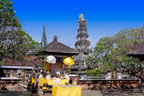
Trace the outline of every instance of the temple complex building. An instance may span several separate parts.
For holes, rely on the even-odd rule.
[[[64,68],[66,67],[63,62],[63,60],[67,57],[71,57],[80,53],[75,49],[71,48],[70,47],[59,42],[58,41],[58,37],[56,36],[54,36],[53,41],[46,45],[39,54],[40,55],[42,55],[46,57],[51,55],[55,57],[56,57],[56,63],[54,64],[49,64],[46,70],[49,70],[51,74],[54,74],[55,76],[56,72],[60,72],[62,73],[64,72]],[[44,65],[44,62],[43,63]]]

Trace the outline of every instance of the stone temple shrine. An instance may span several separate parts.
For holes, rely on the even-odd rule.
[[[72,66],[72,72],[76,72],[77,74],[78,70],[81,74],[82,70],[85,70],[86,68],[86,60],[88,56],[91,52],[91,50],[89,48],[90,42],[88,40],[87,25],[87,23],[85,19],[84,18],[83,14],[80,14],[78,22],[79,26],[78,29],[78,33],[76,39],[77,37],[77,40],[75,44],[75,48],[79,51],[79,53],[76,57],[75,55],[75,64],[76,65]]]

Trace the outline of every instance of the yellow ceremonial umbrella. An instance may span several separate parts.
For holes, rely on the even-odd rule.
[[[64,59],[63,62],[66,66],[66,73],[67,71],[67,65],[71,66],[72,65],[74,64],[74,60],[70,57],[68,57]]]

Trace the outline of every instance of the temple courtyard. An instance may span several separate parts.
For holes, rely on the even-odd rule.
[[[135,91],[123,91],[114,89],[108,90],[92,90],[82,91],[82,96],[144,96],[144,89],[143,87],[141,91],[140,92],[137,88]],[[52,96],[52,94],[51,93],[47,93],[44,95],[42,94],[44,93],[40,92],[37,94],[31,94],[31,93],[26,91],[20,92],[19,91],[19,95],[18,92],[14,91],[0,91],[0,96],[20,96],[18,95],[22,96]]]

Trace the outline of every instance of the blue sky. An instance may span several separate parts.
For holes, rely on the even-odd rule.
[[[87,26],[89,38],[87,39],[91,42],[90,48],[94,47],[100,38],[107,36],[111,36],[117,33],[121,30],[125,28],[141,27],[144,26],[144,0],[9,0],[13,2],[13,6],[16,12],[16,15],[19,19],[22,24],[22,26],[23,30],[27,32],[33,39],[40,42],[42,37],[43,25],[44,23],[46,27],[47,37],[48,43],[52,41],[54,35],[58,35],[58,41],[59,41],[73,48],[76,41],[76,38],[78,26],[78,21],[79,15],[80,13],[84,14],[84,17],[87,21]]]

